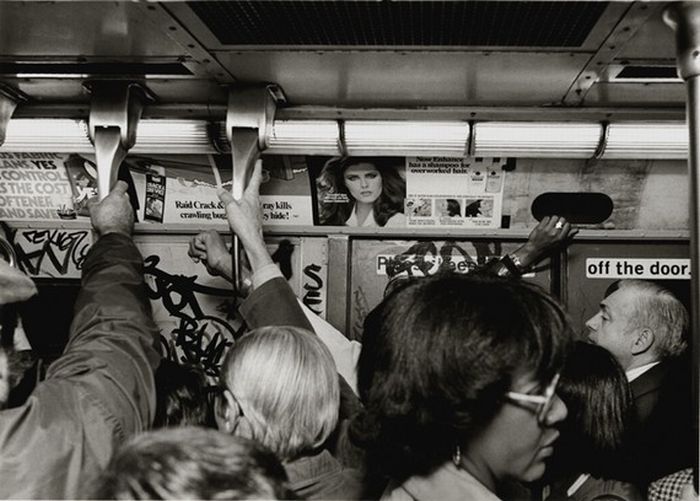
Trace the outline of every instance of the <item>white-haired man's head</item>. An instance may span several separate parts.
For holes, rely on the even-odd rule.
[[[599,311],[586,322],[590,341],[607,349],[614,355],[626,370],[681,354],[686,349],[687,343],[684,338],[689,324],[688,312],[681,302],[668,290],[653,282],[641,280],[622,280],[614,290],[601,301]]]
[[[222,368],[221,382],[224,390],[222,404],[217,406],[216,418],[220,429],[257,440],[277,454],[283,461],[293,459],[322,445],[335,428],[338,418],[340,394],[337,371],[329,350],[317,336],[310,332],[300,328],[275,326],[256,329],[245,335],[230,349]]]

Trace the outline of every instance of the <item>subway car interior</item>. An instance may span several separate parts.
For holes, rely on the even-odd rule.
[[[214,382],[228,350],[246,330],[237,309],[251,279],[237,238],[232,236],[216,189],[224,188],[240,199],[256,163],[262,163],[261,206],[265,244],[299,299],[308,309],[351,341],[362,342],[364,321],[395,277],[425,276],[450,270],[464,273],[517,250],[543,218],[562,216],[579,231],[530,268],[522,279],[540,286],[562,303],[580,340],[588,338],[587,320],[596,314],[607,289],[619,279],[653,280],[673,292],[690,312],[691,328],[685,333],[692,369],[687,373],[695,452],[693,471],[697,483],[698,355],[699,174],[700,100],[700,3],[644,1],[517,1],[323,0],[167,1],[1,1],[0,12],[0,251],[5,261],[33,279],[40,291],[28,301],[3,306],[3,346],[14,346],[11,404],[20,406],[67,345],[84,260],[97,238],[91,228],[87,200],[105,197],[118,178],[126,182],[135,217],[134,241],[144,257],[145,278],[163,356],[178,363],[196,365]],[[371,185],[341,193],[326,176],[330,168],[353,156],[378,169],[385,194],[395,187],[393,211],[380,217],[377,204],[368,215],[360,213],[361,198],[371,198]],[[205,230],[216,230],[232,247],[233,285],[188,256],[190,239]],[[351,202],[357,208],[346,212],[335,210]]]

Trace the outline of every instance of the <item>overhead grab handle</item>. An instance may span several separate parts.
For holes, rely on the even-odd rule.
[[[259,85],[255,86],[230,88],[229,95],[226,122],[226,135],[231,144],[232,166],[232,181],[231,192],[234,199],[241,198],[249,180],[256,162],[259,158],[261,153],[266,147],[271,131],[277,104],[283,95],[277,85]],[[233,265],[233,285],[235,293],[240,294],[243,288],[242,279],[242,272],[241,250],[238,237],[234,234],[232,251]]]
[[[10,87],[0,83],[0,146],[5,143],[7,129],[11,118],[18,104],[27,100],[27,97],[23,94]]]
[[[100,201],[107,195],[117,179],[118,169],[129,150],[136,143],[136,131],[145,103],[155,100],[145,87],[136,82],[114,81],[93,81],[86,83],[86,87],[92,93],[89,121],[89,134],[95,148],[97,171],[98,197]]]

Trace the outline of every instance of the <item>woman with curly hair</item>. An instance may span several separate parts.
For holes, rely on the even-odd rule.
[[[403,207],[406,189],[405,181],[397,172],[395,166],[397,159],[387,158],[355,157],[345,157],[330,159],[324,166],[317,180],[319,207],[319,218],[322,225],[341,225],[370,227],[397,226],[404,226],[406,221],[403,211]]]
[[[496,500],[512,481],[532,482],[540,478],[545,471],[545,459],[553,454],[553,445],[559,434],[556,427],[567,415],[566,407],[554,392],[573,333],[560,306],[538,287],[523,282],[480,275],[450,275],[419,280],[392,293],[367,317],[358,369],[358,389],[366,410],[354,420],[349,433],[367,449],[370,470],[378,470],[391,480],[382,497],[392,501],[427,500]]]

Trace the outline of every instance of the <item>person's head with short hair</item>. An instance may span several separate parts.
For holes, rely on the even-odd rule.
[[[185,366],[167,359],[163,359],[155,372],[156,394],[156,414],[152,428],[158,428],[189,425],[215,427],[212,406],[208,397],[206,379],[202,371],[190,366]]]
[[[653,362],[679,355],[684,351],[687,345],[684,336],[689,324],[688,312],[681,302],[668,290],[654,282],[634,279],[619,281],[601,302],[599,311],[585,323],[589,331],[588,337],[590,341],[609,350],[617,359],[626,371]]]
[[[445,209],[446,215],[452,217],[456,217],[461,216],[461,207],[460,202],[456,199],[446,199],[445,203],[446,205]]]
[[[568,417],[561,426],[562,438],[555,448],[555,454],[550,463],[562,473],[585,472],[604,477],[612,470],[619,459],[618,453],[625,437],[632,404],[632,396],[623,368],[607,349],[578,340],[564,367],[557,391],[568,410]]]
[[[358,367],[358,390],[367,411],[352,423],[351,433],[368,448],[371,461],[398,483],[415,475],[425,475],[452,461],[460,468],[466,469],[493,492],[507,477],[530,482],[544,473],[544,458],[552,453],[551,444],[559,434],[553,427],[566,416],[566,409],[554,393],[558,373],[563,364],[571,336],[570,325],[559,305],[539,288],[527,283],[474,274],[465,276],[456,274],[418,280],[390,294],[367,317]]]
[[[320,448],[335,428],[338,418],[340,395],[338,376],[330,351],[317,336],[306,330],[293,327],[275,326],[255,329],[245,335],[230,349],[222,366],[221,381],[223,393],[215,415],[220,430],[257,440],[277,454],[281,460],[286,461],[311,453]]]
[[[106,468],[94,483],[90,497],[97,499],[288,499],[290,494],[286,486],[286,473],[274,454],[253,441],[240,437],[234,437],[215,430],[195,427],[183,427],[158,430],[135,436],[115,453]]]

